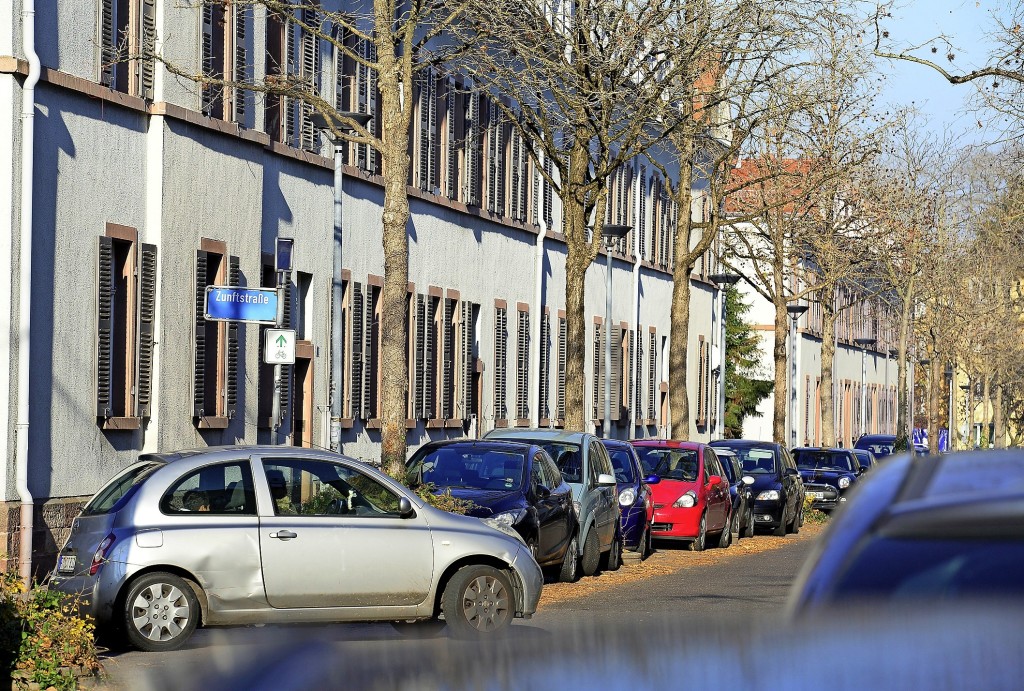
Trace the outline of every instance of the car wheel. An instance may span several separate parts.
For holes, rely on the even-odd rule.
[[[581,559],[581,571],[584,576],[593,576],[598,570],[600,563],[600,552],[599,539],[595,527],[592,526],[585,541]]]
[[[427,639],[436,637],[444,631],[447,625],[446,621],[435,619],[428,620],[412,620],[394,621],[390,622],[393,627],[398,633],[404,637],[414,639]]]
[[[538,543],[536,538],[531,537],[526,543],[529,550],[531,554],[535,561],[538,561]]]
[[[650,551],[650,536],[649,527],[645,526],[643,530],[640,538],[635,548],[630,550],[638,553],[641,560],[647,557]]]
[[[179,577],[169,573],[155,572],[144,575],[131,584],[124,602],[124,619],[125,633],[132,646],[144,651],[151,652],[176,650],[185,644],[198,625],[201,613],[198,600],[190,585]]]
[[[741,530],[741,522],[742,514],[734,514],[732,519],[730,531],[734,534],[733,537],[737,542],[741,539],[742,535]]]
[[[622,541],[620,535],[617,533],[613,540],[610,550],[601,556],[601,566],[602,570],[611,571],[615,571],[620,568],[622,561]]]
[[[449,581],[442,595],[442,607],[447,625],[454,637],[464,639],[495,635],[509,626],[514,616],[514,597],[510,580],[505,573],[491,566],[483,565],[474,565],[461,568]]]
[[[733,523],[731,516],[719,535],[718,548],[725,549],[731,545],[732,539],[732,532],[731,528]]]
[[[799,533],[800,527],[804,521],[802,516],[803,512],[802,506],[798,511],[789,527],[789,532],[795,534]]]
[[[773,535],[778,537],[785,536],[787,532],[787,523],[785,515],[785,509],[784,507],[780,516],[779,525],[772,530]]]
[[[559,581],[566,583],[573,583],[579,578],[579,556],[578,537],[575,533],[570,540],[564,556],[559,576]]]
[[[754,536],[755,526],[752,508],[748,507],[744,529],[743,536],[749,538]]]
[[[689,543],[689,549],[692,551],[699,552],[705,550],[706,532],[706,516],[702,514],[699,525],[698,534],[695,539]]]

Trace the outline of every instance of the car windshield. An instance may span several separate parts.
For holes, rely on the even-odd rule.
[[[842,451],[795,449],[793,455],[798,468],[812,470],[835,470],[852,472],[853,468],[848,452]]]
[[[438,487],[489,490],[507,490],[520,489],[523,485],[525,462],[525,454],[507,449],[486,448],[475,445],[448,445],[426,451],[413,457],[408,464],[407,477],[410,485],[432,484]]]
[[[962,540],[939,539],[889,538],[880,537],[869,542],[856,552],[843,573],[838,579],[831,597],[836,600],[854,598],[883,598],[891,601],[972,598],[981,597],[992,598],[1019,597],[1024,595],[1024,579],[1020,576],[1024,561],[1024,541]]]
[[[99,515],[107,513],[127,494],[135,487],[140,484],[151,474],[164,464],[153,462],[142,462],[125,469],[104,486],[85,506],[82,511],[82,515]]]
[[[872,464],[872,460],[870,456],[867,452],[854,452],[857,458],[861,465],[867,467]]]
[[[635,482],[635,476],[634,465],[630,453],[623,449],[608,449],[610,458],[614,469],[616,481],[619,483],[630,483]]]
[[[637,452],[645,473],[656,475],[663,479],[690,481],[696,481],[698,472],[698,459],[696,450],[669,448],[647,447],[638,447]]]
[[[582,457],[579,445],[560,442],[537,442],[554,460],[566,483],[582,483]]]
[[[882,457],[893,453],[895,439],[886,437],[880,438],[865,437],[857,442],[856,447],[862,449],[872,452],[877,457]]]
[[[721,445],[735,453],[741,463],[744,474],[770,474],[776,472],[775,463],[775,453],[771,446],[757,446],[733,447]]]
[[[732,457],[721,454],[717,454],[727,478],[730,483],[736,482],[737,478],[733,477],[734,473],[734,469],[732,463]]]

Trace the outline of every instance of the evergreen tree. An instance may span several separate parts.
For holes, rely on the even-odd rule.
[[[726,292],[726,337],[726,368],[725,385],[726,389],[725,438],[738,438],[742,436],[743,419],[756,411],[758,404],[772,392],[774,383],[770,380],[757,378],[760,369],[759,362],[761,356],[759,339],[749,323],[744,321],[744,315],[750,310],[750,305],[743,302],[741,294],[735,286],[730,286]]]

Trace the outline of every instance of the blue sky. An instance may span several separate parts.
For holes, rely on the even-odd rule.
[[[890,38],[899,45],[917,44],[935,36],[946,35],[955,47],[956,58],[953,66],[964,72],[982,66],[987,55],[985,33],[992,28],[991,12],[1005,7],[1005,0],[900,0],[900,4],[885,27],[890,31]],[[920,65],[883,60],[879,62],[879,70],[888,77],[881,99],[895,106],[914,104],[928,118],[930,130],[941,132],[947,128],[953,133],[962,134],[967,141],[976,142],[992,138],[992,134],[978,128],[977,120],[988,121],[985,115],[970,111],[970,100],[976,88],[971,85],[952,85],[931,69]],[[917,53],[928,58],[936,57],[939,64],[947,65],[944,46],[938,43],[939,51],[937,57],[924,50]]]

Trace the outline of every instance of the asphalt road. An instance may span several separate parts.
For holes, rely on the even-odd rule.
[[[684,621],[693,623],[695,631],[707,626],[728,633],[738,622],[758,622],[769,626],[781,613],[790,586],[815,538],[804,533],[789,537],[779,548],[750,554],[723,553],[724,558],[713,563],[686,567],[673,573],[636,579],[580,597],[573,596],[542,604],[541,610],[529,621],[516,621],[510,643],[502,647],[501,655],[521,645],[537,654],[550,652],[552,645],[581,644],[593,635],[626,630],[647,630]],[[396,674],[413,663],[428,666],[460,654],[466,645],[443,638],[427,641],[405,640],[387,624],[224,628],[197,631],[185,649],[169,653],[120,652],[103,660],[107,678],[103,686],[114,689],[151,690],[205,688],[281,688],[285,678],[295,690],[320,686],[325,680],[304,676],[342,663],[354,675],[356,668],[374,676],[379,668],[370,661],[378,659],[406,661],[398,666],[382,665]],[[399,688],[401,681],[373,676],[362,678],[361,687]],[[685,556],[666,548],[651,558],[651,564],[685,561]],[[496,652],[471,653],[477,662]],[[426,688],[415,684],[406,688]]]

